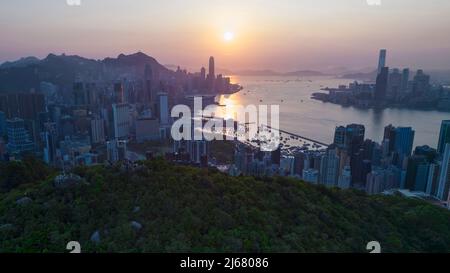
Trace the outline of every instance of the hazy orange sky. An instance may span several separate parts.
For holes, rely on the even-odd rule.
[[[375,67],[379,48],[389,49],[388,66],[395,67],[450,68],[450,0],[382,0],[381,6],[369,6],[366,0],[207,0],[81,0],[81,6],[68,6],[65,0],[2,0],[0,4],[0,62],[32,55],[43,58],[49,53],[75,54],[93,58],[98,58],[142,51],[154,57],[163,64],[174,64],[192,68],[206,65],[209,56],[214,54],[218,66],[230,69],[259,69],[266,68],[284,71],[310,68],[321,69],[329,67],[344,66],[351,68]],[[225,41],[224,36],[225,31],[235,34],[233,41]]]

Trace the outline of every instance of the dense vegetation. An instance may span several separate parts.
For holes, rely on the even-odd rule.
[[[30,180],[28,184],[18,183],[14,189],[0,194],[0,252],[65,252],[67,242],[75,240],[81,243],[83,252],[366,252],[366,243],[377,239],[385,252],[450,252],[450,211],[419,201],[398,197],[368,196],[361,192],[325,188],[286,178],[274,178],[230,177],[213,170],[176,166],[162,160],[143,162],[138,168],[130,169],[121,166],[80,168],[75,171],[84,180],[67,188],[54,187],[52,172],[47,179],[39,181],[40,176],[23,176]],[[30,202],[16,202],[26,196]]]

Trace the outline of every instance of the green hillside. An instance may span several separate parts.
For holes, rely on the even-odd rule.
[[[274,178],[230,177],[216,171],[174,165],[162,160],[154,160],[133,168],[118,167],[101,167],[79,168],[75,172],[83,179],[65,187],[54,185],[55,172],[36,162],[10,163],[0,165],[0,252],[67,252],[66,245],[68,241],[80,241],[83,252],[367,252],[365,248],[368,241],[380,241],[383,252],[450,252],[450,211],[416,200],[405,199],[401,197],[368,196],[360,192],[325,188],[286,178]]]

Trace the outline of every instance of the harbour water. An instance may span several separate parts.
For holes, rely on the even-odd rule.
[[[445,119],[450,119],[450,113],[446,112],[390,108],[384,109],[363,109],[352,107],[344,107],[311,99],[311,94],[325,87],[335,87],[341,84],[348,84],[352,80],[338,79],[331,77],[280,77],[234,76],[231,81],[238,83],[244,87],[242,91],[231,95],[220,96],[220,104],[229,106],[238,105],[245,106],[251,104],[258,105],[262,104],[269,105],[275,104],[280,105],[280,129],[330,144],[333,140],[334,131],[336,126],[356,123],[365,125],[367,138],[380,142],[383,136],[384,127],[390,124],[397,126],[412,127],[416,131],[414,145],[428,145],[435,148],[437,145],[441,121]]]

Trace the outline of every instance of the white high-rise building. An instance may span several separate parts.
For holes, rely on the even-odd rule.
[[[327,186],[334,187],[338,186],[339,168],[340,163],[340,159],[338,155],[338,151],[336,147],[332,148],[329,148],[326,153],[323,157],[321,162],[320,173],[321,178],[320,179],[321,183]]]
[[[103,119],[92,119],[91,122],[91,143],[94,144],[103,143],[105,140],[105,124]]]
[[[114,137],[117,139],[124,139],[128,138],[130,127],[130,117],[129,108],[128,104],[112,104],[113,114]]]

